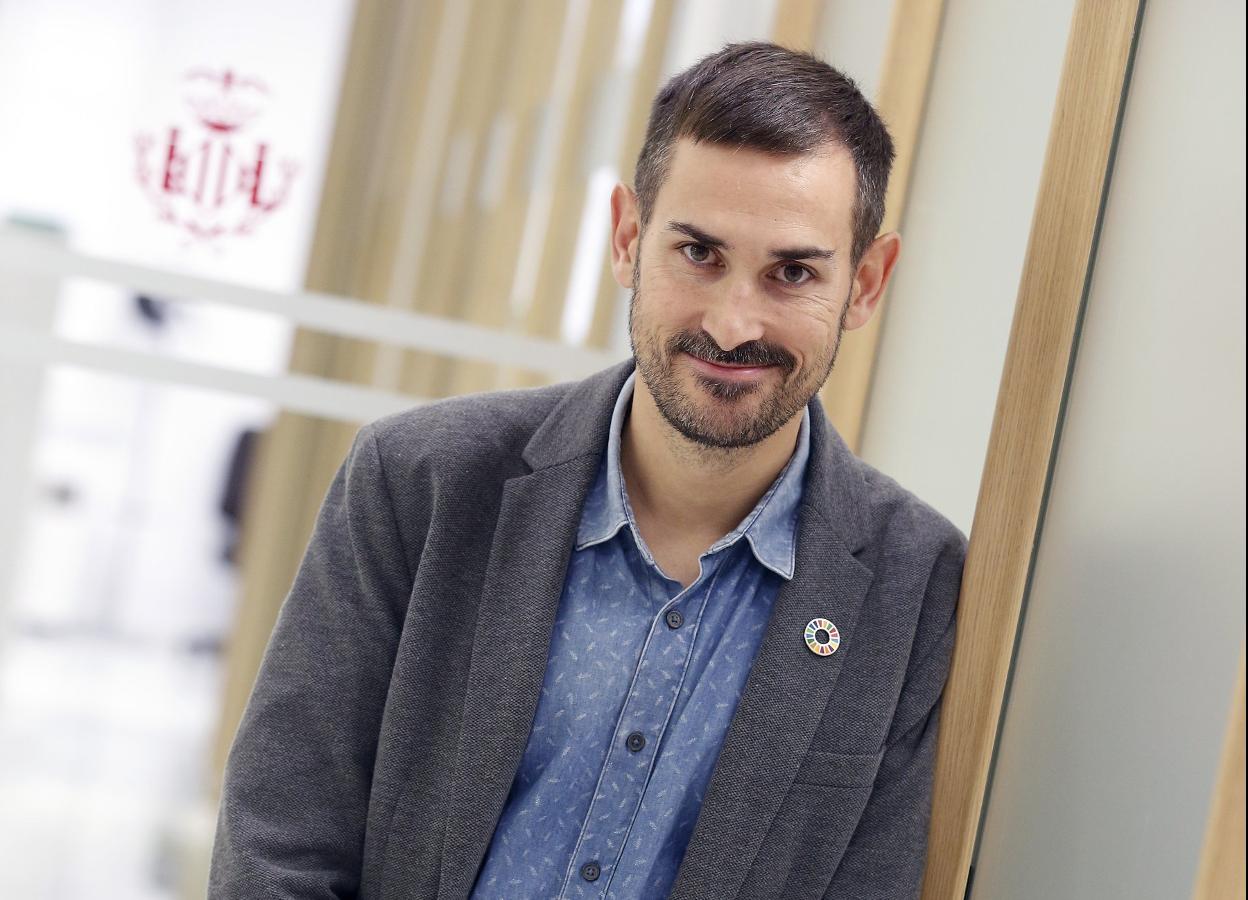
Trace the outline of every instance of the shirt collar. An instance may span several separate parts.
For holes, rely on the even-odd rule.
[[[797,519],[810,443],[810,412],[804,409],[795,450],[785,467],[755,506],[736,528],[718,540],[706,552],[713,553],[730,546],[744,536],[758,562],[785,579],[792,579],[795,568]],[[612,414],[606,451],[595,482],[587,496],[580,521],[575,549],[580,550],[608,540],[627,524],[632,530],[635,541],[649,563],[654,564],[636,527],[628,500],[620,466],[620,448],[623,425],[630,407],[636,376],[636,370],[628,376],[619,393]]]

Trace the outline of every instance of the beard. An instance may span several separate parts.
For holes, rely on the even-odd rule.
[[[848,297],[840,315],[835,339],[831,347],[808,366],[798,367],[795,357],[781,346],[761,341],[751,341],[724,352],[705,330],[676,332],[663,341],[655,329],[646,327],[644,316],[638,313],[640,294],[635,273],[628,314],[630,343],[637,368],[664,419],[683,437],[703,448],[733,449],[751,446],[769,437],[806,407],[831,374],[839,348],[849,306]],[[728,365],[773,365],[782,376],[778,385],[768,375],[756,382],[732,381],[697,372],[693,377],[699,391],[709,396],[693,396],[682,387],[676,361],[683,352],[713,363]]]

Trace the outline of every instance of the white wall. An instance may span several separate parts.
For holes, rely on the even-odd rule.
[[[1048,506],[1027,605],[972,888],[974,900],[1171,900],[1191,895],[1244,632],[1245,562],[1245,228],[1245,12],[1241,3],[1203,0],[1147,6]]]
[[[937,508],[969,534],[973,515],[1074,0],[1039,3],[1002,3],[997,0],[948,0],[901,233],[904,245],[891,288],[878,314],[884,315],[876,372],[866,412],[861,455]]]

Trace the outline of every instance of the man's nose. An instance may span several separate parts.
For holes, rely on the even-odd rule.
[[[761,339],[764,335],[763,304],[764,298],[760,289],[747,278],[728,278],[716,292],[703,314],[702,327],[716,342],[722,350],[729,351],[744,343]]]

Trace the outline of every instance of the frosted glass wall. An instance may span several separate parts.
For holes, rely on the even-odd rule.
[[[861,456],[936,507],[966,532],[970,532],[1068,32],[1074,0],[1039,3],[1002,3],[997,0],[947,0],[901,232],[903,247],[895,276],[878,315],[884,318],[862,441]]]
[[[1233,2],[1147,5],[1077,361],[980,843],[972,896],[976,900],[1173,900],[1191,895],[1244,632],[1245,520],[1244,6]]]

